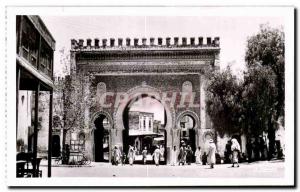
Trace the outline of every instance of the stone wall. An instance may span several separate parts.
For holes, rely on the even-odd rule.
[[[34,124],[33,126],[34,114],[34,92],[30,91],[19,91],[18,126],[17,138],[17,142],[20,142],[22,140],[25,152],[33,150],[28,148],[29,141],[30,139],[32,143],[34,139],[30,136],[33,134]],[[49,94],[46,92],[40,92],[39,100],[38,131],[38,137],[37,144],[38,156],[43,157],[47,157],[48,148],[49,126]],[[18,153],[22,149],[17,148]]]
[[[32,110],[31,103],[32,92],[30,91],[19,91],[18,116],[17,138],[17,151],[20,152],[21,150],[21,145],[22,145],[23,150],[27,151],[28,149],[28,135],[29,129],[32,125],[31,124],[31,117],[32,119],[31,110]],[[18,146],[18,142],[20,145],[20,146]]]

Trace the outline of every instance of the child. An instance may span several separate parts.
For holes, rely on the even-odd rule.
[[[126,161],[126,156],[125,152],[123,152],[122,157],[122,166],[125,165]]]

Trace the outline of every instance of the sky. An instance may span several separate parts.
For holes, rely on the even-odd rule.
[[[225,17],[207,16],[129,16],[41,16],[44,22],[56,41],[56,50],[54,56],[54,70],[56,75],[62,75],[62,67],[60,64],[60,50],[64,48],[67,53],[70,48],[71,39],[78,39],[97,38],[101,39],[106,38],[138,38],[163,37],[165,42],[165,37],[171,37],[171,44],[173,41],[173,37],[187,37],[189,42],[189,38],[203,36],[204,38],[209,37],[220,37],[220,66],[221,70],[226,68],[226,66],[230,65],[234,74],[240,77],[245,67],[245,63],[244,59],[245,55],[247,38],[257,33],[261,24],[268,24],[272,27],[284,27],[284,20],[280,17],[241,17],[227,16]],[[135,106],[130,110],[134,110],[154,113],[154,119],[164,122],[163,107],[159,102],[152,105]],[[149,40],[146,42],[149,44]]]
[[[139,111],[153,113],[154,115],[154,120],[158,120],[161,121],[161,124],[164,124],[165,121],[164,116],[164,108],[162,104],[158,101],[154,99],[148,97],[144,97],[133,103],[134,104],[130,107],[130,111]]]
[[[67,52],[70,48],[71,38],[77,39],[98,38],[100,39],[105,38],[134,38],[167,37],[171,37],[171,44],[174,37],[188,37],[197,37],[201,36],[206,37],[220,37],[220,67],[223,69],[230,65],[235,74],[240,75],[245,66],[244,58],[245,54],[247,38],[252,35],[256,34],[259,30],[259,25],[268,23],[271,27],[284,27],[284,21],[282,17],[240,17],[228,16],[224,17],[208,16],[133,16],[41,16],[44,22],[56,41],[56,50],[54,56],[54,68],[55,74],[61,74],[62,70],[59,62],[60,56],[59,52],[63,47]]]

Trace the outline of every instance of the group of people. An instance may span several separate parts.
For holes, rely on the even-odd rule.
[[[201,149],[199,146],[194,153],[190,145],[184,145],[180,147],[179,152],[177,152],[176,146],[173,147],[171,155],[171,165],[175,166],[176,165],[189,165],[193,162],[193,158],[195,158],[195,163],[204,165],[209,164],[212,169],[216,163],[216,155],[217,151],[216,146],[213,140],[214,139],[210,139],[207,152],[202,153]],[[122,153],[118,146],[115,146],[113,150],[112,157],[112,164],[117,166],[120,162],[123,166],[128,159],[129,165],[133,165],[135,160],[136,152],[133,146],[129,146],[129,149],[127,155],[124,152]],[[233,138],[231,140],[230,150],[228,144],[226,147],[226,150],[229,154],[229,149],[230,151],[230,156],[232,167],[239,166],[239,154],[241,150],[240,145],[237,140],[238,139]],[[158,166],[160,162],[161,157],[164,155],[160,147],[158,145],[152,154],[152,158],[156,166]],[[148,152],[147,147],[144,147],[142,153],[142,161],[145,165],[147,162],[147,158]]]
[[[197,148],[194,154],[196,164],[202,164],[204,165],[209,164],[210,168],[214,168],[214,166],[216,163],[216,153],[217,151],[216,146],[213,140],[214,139],[210,139],[208,148],[207,153],[205,151],[202,155],[201,148],[199,147]],[[188,145],[187,147],[183,146],[180,147],[179,154],[177,152],[176,146],[173,147],[172,155],[171,160],[171,165],[175,166],[176,165],[186,165],[184,164],[190,165],[193,160],[193,152],[190,146]],[[232,158],[232,166],[233,168],[236,164],[238,168],[239,167],[239,163],[238,162],[240,150],[240,146],[237,140],[233,138],[232,140],[231,138],[231,143],[230,150],[232,153],[231,160]]]
[[[247,158],[249,163],[253,161],[264,160],[266,160],[268,156],[267,144],[265,140],[261,137],[257,137],[259,138],[252,139],[248,139],[247,144],[246,142]]]
[[[193,151],[190,145],[187,145],[187,147],[184,145],[181,146],[179,150],[179,154],[177,156],[177,150],[175,145],[173,148],[171,161],[171,165],[175,166],[176,165],[185,165],[185,164],[189,165],[192,163],[193,159],[194,156],[195,158],[195,163],[197,164],[201,164],[206,165],[207,159],[208,161],[208,162],[211,166],[211,168],[213,168],[216,161],[215,154],[216,156],[216,146],[213,141],[212,138],[209,143],[209,148],[208,153],[207,155],[205,151],[203,155],[202,156],[201,147],[198,147],[193,155]],[[177,161],[178,159],[178,163]]]
[[[121,163],[123,165],[125,165],[126,161],[128,160],[129,165],[133,165],[136,155],[136,151],[134,147],[130,145],[129,144],[129,149],[127,154],[126,156],[125,152],[122,153],[118,146],[115,146],[112,153],[112,163],[113,165],[117,165]],[[156,166],[158,166],[161,159],[164,155],[164,148],[162,147],[156,146],[156,148],[153,153],[152,156],[153,159]],[[143,151],[142,152],[142,160],[145,165],[147,162],[147,158],[148,152],[147,147],[144,147]]]
[[[179,162],[179,165],[183,165],[187,164],[190,165],[192,163],[193,159],[193,153],[192,149],[190,145],[186,146],[188,147],[184,146],[181,146],[179,152],[178,158]],[[173,165],[177,164],[176,163],[177,157],[175,156],[172,157],[174,158]],[[176,150],[176,146],[174,146],[173,150],[177,151]],[[175,154],[176,156],[176,153]]]

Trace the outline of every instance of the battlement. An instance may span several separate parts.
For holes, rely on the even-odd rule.
[[[131,49],[154,48],[197,48],[201,47],[206,48],[219,48],[220,44],[220,37],[205,37],[207,38],[201,37],[189,37],[191,38],[183,37],[181,39],[178,37],[171,38],[167,37],[164,39],[160,37],[156,39],[152,37],[148,39],[146,38],[132,38],[134,39],[126,38],[123,42],[123,38],[117,38],[101,39],[101,41],[97,38],[94,39],[93,44],[90,38],[85,41],[82,39],[76,40],[71,38],[71,49],[74,50],[80,49],[78,50],[87,49],[87,50],[94,49],[98,49],[102,50],[109,49],[107,50],[114,49]]]

